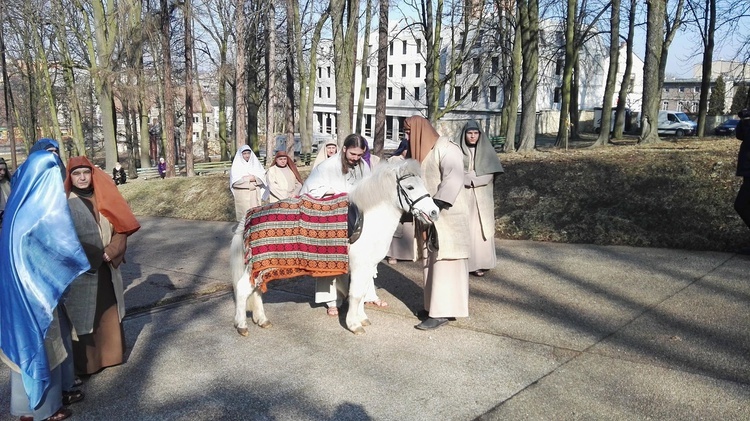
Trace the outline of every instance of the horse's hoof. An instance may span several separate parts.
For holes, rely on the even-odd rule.
[[[240,335],[245,337],[248,336],[248,329],[246,328],[236,328],[237,331]]]
[[[350,328],[350,330],[353,334],[357,335],[361,335],[365,333],[365,329],[361,326],[358,326],[354,328]]]
[[[272,326],[272,323],[268,320],[263,321],[265,322],[259,323],[258,322],[258,326],[262,328],[268,328]]]
[[[361,325],[364,326],[369,326],[371,325],[371,321],[369,319],[365,319],[361,321]]]

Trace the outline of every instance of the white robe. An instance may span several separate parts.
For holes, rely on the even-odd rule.
[[[260,205],[262,200],[266,200],[268,194],[265,188],[265,170],[262,165],[249,146],[244,145],[238,149],[234,158],[230,172],[230,188],[235,201],[235,207],[236,217],[239,222],[243,220],[248,209]],[[246,150],[251,152],[250,159],[246,162],[242,156],[242,152]],[[255,180],[251,182],[246,179],[245,176],[253,176]]]

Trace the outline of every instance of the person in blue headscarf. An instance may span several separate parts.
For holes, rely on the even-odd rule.
[[[58,305],[65,290],[76,277],[91,268],[78,239],[68,206],[60,174],[62,163],[58,155],[59,146],[53,139],[41,139],[33,148],[28,158],[13,175],[11,193],[6,204],[0,239],[0,345],[2,360],[11,367],[11,414],[20,415],[22,420],[35,419],[63,420],[72,414],[62,403],[72,403],[83,398],[79,390],[72,399],[62,389],[72,385],[72,378],[64,380],[65,362],[70,356],[70,351],[66,349],[63,336],[70,331],[64,311]]]

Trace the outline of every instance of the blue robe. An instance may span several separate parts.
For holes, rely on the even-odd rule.
[[[45,335],[52,320],[52,314],[65,290],[74,279],[91,267],[78,239],[69,210],[60,172],[60,158],[47,151],[38,151],[31,154],[12,177],[12,190],[6,206],[0,238],[0,347],[7,357],[20,368],[25,388],[32,408],[38,407],[50,383],[50,369],[44,344]]]

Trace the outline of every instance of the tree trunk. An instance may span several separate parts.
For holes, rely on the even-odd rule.
[[[638,143],[654,143],[660,141],[657,130],[659,106],[661,100],[660,81],[660,65],[664,40],[665,0],[654,0],[647,3],[647,31],[644,70],[643,95],[641,123],[641,135]]]
[[[522,60],[521,46],[520,25],[516,22],[513,29],[514,34],[512,52],[510,86],[509,93],[504,92],[505,104],[503,111],[507,121],[505,134],[506,140],[503,150],[506,152],[515,152],[516,129],[518,118],[518,112],[519,96],[521,88]]]
[[[193,145],[193,121],[194,117],[193,102],[193,89],[194,85],[193,78],[193,46],[192,23],[192,5],[191,0],[184,0],[183,6],[184,26],[185,36],[184,40],[185,52],[185,165],[186,175],[189,177],[195,175],[194,168]],[[205,119],[202,124],[206,124]]]
[[[11,161],[11,168],[16,169],[18,164],[16,155],[15,124],[14,114],[11,110],[15,109],[14,105],[12,91],[8,74],[7,68],[5,40],[4,35],[2,30],[0,30],[0,56],[2,67],[3,86],[4,96],[5,115],[8,126],[8,135],[10,147]],[[4,22],[7,17],[5,8],[7,3],[3,2],[0,5],[0,17]]]
[[[266,37],[268,41],[267,50],[265,57],[266,61],[266,124],[265,128],[266,140],[266,144],[265,148],[268,166],[272,164],[274,146],[276,137],[275,133],[276,83],[276,43],[275,20],[275,6],[273,2],[269,2],[268,5],[266,31]],[[293,9],[293,0],[287,0],[287,11],[291,5]],[[292,22],[288,19],[287,24],[292,26]],[[296,42],[296,36],[294,40],[289,40],[290,43]],[[295,16],[293,11],[292,16]]]
[[[364,135],[363,129],[364,109],[365,97],[367,85],[367,75],[369,68],[369,56],[370,52],[369,45],[369,39],[372,23],[372,0],[366,0],[365,28],[363,38],[363,47],[360,65],[360,77],[361,77],[356,116],[355,121],[355,132]],[[372,153],[381,157],[383,148],[383,143],[379,143],[377,139],[373,139],[372,149]]]
[[[380,0],[379,7],[378,39],[377,68],[376,105],[374,135],[375,142],[385,142],[386,132],[386,126],[385,122],[386,112],[387,70],[388,29],[389,0]]]
[[[705,0],[705,4],[708,16],[706,16],[703,33],[704,47],[702,70],[701,88],[700,97],[697,136],[703,137],[706,130],[706,117],[708,109],[708,98],[711,81],[711,68],[713,59],[714,45],[715,44],[714,35],[716,27],[716,0]]]
[[[164,92],[164,128],[163,126],[166,169],[166,177],[170,178],[175,176],[175,129],[174,96],[172,80],[171,46],[171,38],[170,15],[167,0],[161,0],[161,48],[163,67],[162,65]]]
[[[619,61],[619,48],[620,0],[612,0],[610,22],[610,36],[609,63],[602,106],[601,122],[599,135],[596,141],[592,146],[603,146],[609,144],[610,131],[612,116],[611,111],[615,88]]]
[[[519,15],[521,26],[521,35],[522,49],[525,53],[522,64],[522,78],[521,85],[522,107],[519,151],[529,151],[535,149],[536,131],[536,100],[538,69],[539,46],[539,15],[538,0],[523,0],[518,2],[519,6]]]
[[[331,14],[333,26],[333,41],[335,76],[336,105],[337,109],[336,128],[337,142],[341,145],[345,137],[352,132],[353,92],[353,80],[357,49],[357,31],[359,11],[359,0],[331,0]]]
[[[625,108],[627,104],[627,96],[632,87],[630,83],[633,64],[633,49],[635,21],[637,0],[630,0],[630,8],[628,14],[628,34],[626,40],[626,61],[619,92],[616,106],[615,123],[614,127],[613,138],[617,139],[621,139],[623,135],[625,123]]]
[[[235,69],[235,118],[232,120],[235,128],[235,134],[234,151],[238,150],[241,146],[248,144],[247,133],[247,124],[248,112],[247,99],[246,48],[246,14],[244,8],[245,1],[239,0],[236,3],[235,17],[236,33],[236,43],[237,47]]]
[[[567,0],[567,14],[565,24],[565,62],[563,72],[561,91],[561,103],[558,132],[555,146],[560,147],[568,148],[569,136],[571,123],[570,120],[570,109],[572,82],[573,71],[576,52],[575,40],[575,32],[577,5],[577,0]]]

